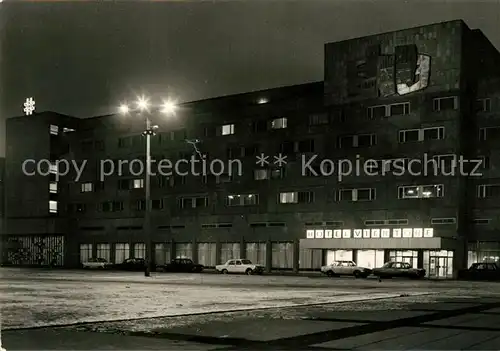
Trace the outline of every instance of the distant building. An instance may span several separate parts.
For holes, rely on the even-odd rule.
[[[243,174],[224,174],[152,176],[152,234],[155,263],[162,263],[176,257],[189,257],[210,268],[231,258],[246,257],[271,269],[316,269],[335,260],[353,260],[362,266],[377,267],[389,260],[405,261],[427,270],[429,277],[452,278],[457,270],[473,262],[498,259],[500,255],[499,219],[500,157],[494,154],[500,129],[500,55],[480,31],[469,29],[463,21],[453,21],[338,42],[325,44],[325,79],[321,82],[240,94],[182,104],[174,119],[153,118],[159,129],[152,142],[152,159],[176,161],[202,155],[209,164],[213,159],[241,161]],[[126,165],[121,175],[116,173],[120,161],[144,160],[144,120],[131,116],[114,115],[83,119],[48,112],[13,118],[7,120],[6,225],[3,254],[6,265],[62,265],[76,267],[88,257],[101,257],[117,263],[128,257],[144,257],[146,250],[144,238],[144,180]],[[55,174],[24,176],[21,165],[27,159],[88,161],[78,182],[73,172],[57,180]],[[463,171],[482,172],[482,176],[462,176],[456,166],[460,158],[482,161],[477,171],[472,161]],[[104,160],[115,167],[115,173],[100,180],[99,173]],[[258,166],[256,155],[269,155],[270,165]],[[286,165],[274,165],[274,156],[286,155]],[[348,173],[347,159],[354,169],[339,180],[338,171]],[[199,140],[197,151],[185,140]]]

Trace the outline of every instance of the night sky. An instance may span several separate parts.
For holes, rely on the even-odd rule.
[[[5,0],[0,6],[1,41],[0,72],[0,155],[4,154],[4,119],[21,114],[25,97],[34,96],[38,111],[50,110],[80,117],[111,113],[123,99],[131,99],[142,92],[159,97],[171,96],[182,102],[248,91],[323,80],[323,43],[455,19],[464,19],[470,27],[482,29],[496,47],[500,49],[500,1],[428,1],[422,0],[398,1],[289,1],[177,2],[95,3],[10,4]]]

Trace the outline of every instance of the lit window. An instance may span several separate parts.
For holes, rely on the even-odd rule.
[[[272,120],[271,124],[271,128],[274,129],[283,129],[287,128],[287,118],[279,118]]]
[[[279,194],[279,203],[284,204],[299,204],[313,203],[314,201],[314,193],[311,191],[301,191],[297,192],[283,192]]]
[[[58,186],[57,182],[50,182],[49,185],[49,192],[52,193],[57,193],[58,191]]]
[[[439,198],[444,196],[444,185],[417,185],[415,186],[403,186],[398,188],[398,199],[421,198]]]
[[[58,135],[59,131],[59,127],[56,125],[50,125],[50,134],[54,135]]]
[[[135,189],[139,189],[144,187],[144,179],[134,179],[133,182],[133,188]]]
[[[290,203],[297,203],[298,201],[298,193],[296,192],[282,192],[284,193],[280,193],[280,195],[279,202],[283,204]]]
[[[57,213],[58,211],[58,202],[56,201],[51,201],[53,200],[49,201],[49,212],[52,213]]]
[[[265,169],[257,169],[255,170],[254,171],[254,180],[264,180],[269,179],[269,170]]]
[[[84,192],[92,192],[93,190],[93,183],[89,182],[85,183],[82,183],[81,186],[81,190],[82,194]]]
[[[266,98],[261,98],[256,102],[259,104],[265,104],[269,102],[270,101]]]
[[[226,199],[226,202],[227,206],[246,206],[257,205],[258,203],[258,195],[256,194],[249,194],[239,195],[236,194],[232,195],[228,195]]]
[[[228,125],[223,125],[221,128],[221,134],[224,135],[229,135],[234,134],[234,124],[226,124]]]
[[[49,166],[49,172],[53,174],[57,174],[58,172],[58,168],[55,162],[51,162]]]

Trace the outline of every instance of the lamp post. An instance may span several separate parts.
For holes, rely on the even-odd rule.
[[[152,202],[151,201],[151,137],[155,135],[158,128],[158,125],[152,125],[151,120],[149,115],[152,109],[147,98],[142,97],[137,100],[137,106],[136,110],[139,116],[145,119],[146,128],[143,134],[145,136],[146,146],[145,150],[146,154],[146,171],[144,175],[145,201],[144,227],[145,243],[145,262],[144,273],[146,277],[149,277],[152,269],[152,254],[153,250],[152,246],[151,223]],[[176,106],[173,102],[168,100],[163,102],[160,112],[166,115],[170,115],[175,112]],[[132,110],[125,104],[120,106],[120,112],[123,114],[128,114]]]

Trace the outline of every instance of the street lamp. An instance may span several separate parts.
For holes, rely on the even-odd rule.
[[[151,136],[155,136],[158,126],[152,125],[149,115],[152,111],[157,110],[153,107],[150,111],[150,104],[148,99],[143,96],[138,99],[136,103],[137,108],[132,110],[131,110],[127,104],[122,104],[119,109],[121,114],[127,114],[132,111],[136,111],[140,117],[145,118],[146,128],[143,134],[146,138],[146,161],[145,184],[145,205],[144,228],[146,245],[145,258],[145,276],[149,277],[152,269],[151,265],[152,261],[151,257],[152,251],[151,218],[152,207],[151,198]],[[167,99],[158,110],[165,115],[170,115],[174,114],[177,106],[173,101]]]

